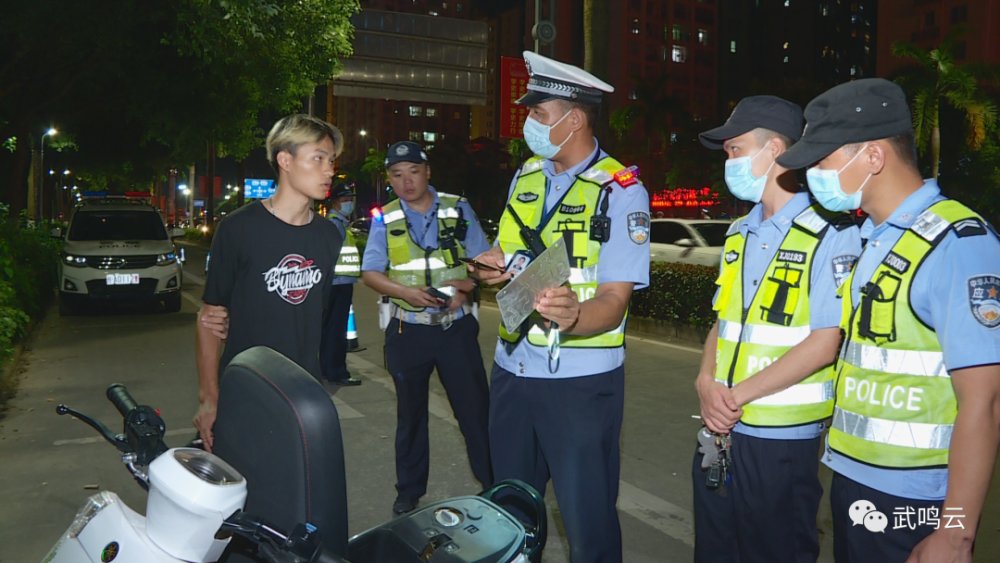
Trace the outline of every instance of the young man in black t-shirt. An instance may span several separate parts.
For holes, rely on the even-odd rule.
[[[313,213],[313,201],[325,198],[331,186],[335,159],[343,149],[343,136],[334,126],[306,115],[293,115],[276,122],[266,141],[268,158],[277,176],[277,187],[273,196],[237,210],[220,223],[211,248],[212,261],[206,282],[199,319],[228,310],[229,328],[224,350],[222,340],[207,324],[198,323],[196,343],[200,406],[193,421],[207,449],[211,452],[219,389],[219,377],[226,366],[238,353],[255,346],[268,346],[296,362],[316,377],[320,376],[319,353],[325,301],[342,244],[342,237],[334,225]]]

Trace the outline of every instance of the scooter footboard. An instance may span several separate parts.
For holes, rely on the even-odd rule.
[[[358,535],[350,540],[347,558],[353,563],[469,563],[476,562],[509,563],[537,560],[545,541],[545,527],[546,517],[544,504],[536,491],[526,484],[515,481],[506,481],[477,496],[458,497],[434,503]],[[512,490],[530,498],[536,513],[530,516],[532,521],[527,531],[524,524],[490,499],[497,493]]]

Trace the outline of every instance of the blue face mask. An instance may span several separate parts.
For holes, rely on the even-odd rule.
[[[839,170],[811,168],[807,171],[807,182],[810,190],[818,202],[825,208],[831,211],[844,211],[855,210],[861,207],[861,196],[863,188],[871,177],[870,173],[857,191],[852,194],[848,195],[842,190],[839,178],[839,174],[856,160],[869,145],[865,145],[846,165]]]
[[[529,116],[524,123],[523,130],[525,140],[529,147],[535,155],[546,159],[550,159],[556,156],[562,147],[572,136],[572,131],[560,145],[554,145],[550,140],[550,131],[569,115],[568,111],[564,116],[551,126],[547,126],[541,123]]]
[[[355,202],[351,201],[341,203],[340,209],[340,213],[345,216],[349,216],[353,213],[354,209],[354,203]]]
[[[752,173],[752,161],[765,150],[762,149],[752,157],[744,157],[728,159],[725,164],[725,181],[731,193],[739,199],[756,203],[760,202],[767,182],[768,174],[774,165],[774,160],[763,176],[755,177]]]

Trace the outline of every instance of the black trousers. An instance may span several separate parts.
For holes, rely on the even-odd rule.
[[[701,470],[702,454],[695,451],[692,469],[695,528],[695,563],[815,563],[819,555],[817,513],[823,491],[818,475],[818,468],[821,438],[802,440],[782,440],[764,439],[733,433],[731,442],[732,478],[724,497],[706,487],[707,470]]]
[[[950,524],[955,527],[960,519],[951,522],[942,513],[943,501],[930,501],[909,499],[887,494],[871,488],[835,472],[833,476],[830,497],[834,528],[834,558],[837,563],[904,563],[916,545],[936,529],[930,525],[918,525],[918,514],[929,509],[936,510],[941,529]],[[851,517],[850,508],[856,501],[866,501],[887,519],[887,525],[883,533],[869,531],[864,525],[855,525]],[[911,507],[914,514],[909,517],[909,525],[904,525],[901,519],[898,530],[893,528],[897,525],[895,513],[902,513]],[[962,521],[963,525],[968,526],[969,522]]]
[[[490,393],[490,441],[494,472],[496,480],[515,478],[525,481],[544,495],[546,484],[551,476],[570,547],[570,560],[574,563],[620,563],[622,559],[622,539],[616,504],[619,490],[620,458],[619,442],[624,408],[624,367],[596,375],[562,379],[519,378],[494,363]]]
[[[352,302],[354,285],[349,284],[331,286],[330,297],[323,328],[320,356],[321,372],[323,378],[330,381],[343,380],[350,377],[346,364],[347,342],[347,328],[349,313]]]
[[[488,431],[489,401],[488,384],[478,341],[479,325],[474,317],[467,315],[457,321],[446,331],[442,327],[403,323],[401,332],[399,319],[391,320],[386,330],[385,347],[387,368],[395,384],[397,395],[397,426],[395,443],[397,482],[396,487],[399,492],[416,499],[426,494],[429,468],[428,404],[430,375],[436,367],[465,440],[472,471],[484,488],[492,485]]]

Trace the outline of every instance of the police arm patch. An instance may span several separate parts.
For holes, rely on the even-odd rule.
[[[857,261],[858,257],[854,255],[841,255],[834,258],[831,262],[831,264],[835,281],[837,287],[840,287],[849,276],[853,268]]]
[[[972,315],[976,321],[988,329],[996,329],[1000,324],[1000,275],[983,274],[971,277],[967,280],[968,298]]]
[[[642,245],[648,242],[650,231],[650,215],[646,212],[639,211],[630,213],[627,218],[629,237],[632,242],[638,245]]]

